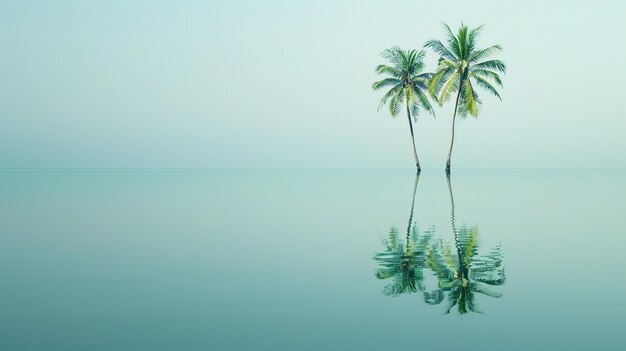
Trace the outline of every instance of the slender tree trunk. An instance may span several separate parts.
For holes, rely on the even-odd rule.
[[[421,169],[418,157],[416,152],[416,148],[414,138],[414,134],[412,122],[408,103],[407,101],[406,107],[407,111],[407,115],[409,123],[411,136],[412,143],[414,155],[417,171],[419,174],[421,171]]]
[[[453,148],[455,132],[455,123],[458,106],[460,98],[462,84],[465,82],[461,81],[459,87],[459,91],[458,91],[456,100],[452,123],[451,139],[448,156],[447,159],[445,171],[448,176],[450,173],[451,161],[451,157]]]

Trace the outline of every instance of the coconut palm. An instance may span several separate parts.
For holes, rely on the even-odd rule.
[[[482,25],[472,30],[462,24],[455,36],[449,26],[444,23],[447,38],[445,46],[440,40],[429,40],[425,45],[440,56],[438,67],[429,84],[428,90],[440,105],[449,100],[453,93],[456,93],[456,98],[454,112],[452,120],[452,129],[451,140],[446,165],[446,174],[450,173],[451,158],[454,141],[455,123],[457,114],[462,117],[470,116],[477,117],[483,103],[477,94],[476,87],[480,87],[502,100],[494,84],[502,87],[502,82],[499,73],[506,73],[506,66],[502,61],[493,59],[484,60],[502,50],[501,45],[494,45],[481,50],[477,46],[477,39],[482,29]]]
[[[382,56],[389,61],[392,65],[381,64],[376,67],[376,73],[381,74],[388,75],[388,77],[373,83],[372,88],[375,91],[388,87],[389,89],[381,99],[378,109],[388,104],[390,113],[395,118],[400,112],[404,103],[406,110],[409,123],[414,156],[417,172],[421,171],[419,160],[416,151],[412,118],[416,122],[421,109],[425,110],[434,116],[434,112],[428,97],[428,84],[433,75],[432,73],[423,73],[424,66],[423,59],[425,54],[424,51],[410,50],[406,51],[396,46],[383,51]]]
[[[427,257],[429,250],[432,232],[428,231],[421,233],[413,221],[413,215],[416,189],[418,184],[419,176],[417,175],[414,182],[413,197],[406,234],[406,240],[403,242],[400,238],[400,233],[397,227],[392,226],[386,239],[382,241],[386,251],[374,254],[374,260],[378,262],[380,267],[375,274],[378,279],[384,279],[393,278],[392,282],[385,286],[383,293],[389,296],[397,296],[403,293],[413,293],[425,290],[423,283],[424,276],[423,270],[427,268]]]
[[[464,314],[469,311],[479,312],[474,301],[476,293],[495,298],[502,297],[501,293],[491,290],[488,285],[495,286],[502,285],[505,280],[504,266],[502,264],[503,259],[500,245],[495,246],[486,256],[478,256],[478,232],[477,227],[469,227],[463,226],[457,230],[454,215],[454,202],[450,180],[448,176],[448,187],[452,204],[451,219],[456,251],[454,254],[441,240],[437,244],[432,246],[428,256],[428,266],[436,273],[439,283],[439,288],[448,293],[448,306],[446,314],[456,305],[460,314]]]

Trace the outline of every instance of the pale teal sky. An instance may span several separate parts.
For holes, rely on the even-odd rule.
[[[441,20],[456,28],[462,21],[471,26],[486,23],[480,45],[502,44],[509,71],[504,79],[503,102],[485,96],[485,106],[479,119],[459,122],[452,167],[626,167],[626,120],[622,103],[625,83],[626,31],[623,26],[626,7],[622,1],[458,1],[376,1],[242,1],[237,3],[194,1],[11,1],[0,1],[0,168],[62,167],[411,167],[413,162],[406,116],[392,120],[385,111],[376,112],[380,94],[371,92],[375,65],[382,62],[379,53],[390,45],[420,49],[427,39],[443,37]],[[437,110],[437,120],[423,115],[417,125],[417,147],[425,168],[443,168],[447,149],[452,109],[448,106]],[[436,56],[429,52],[427,61],[433,70]]]

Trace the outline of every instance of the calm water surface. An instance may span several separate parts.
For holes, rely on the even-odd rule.
[[[626,317],[624,263],[626,204],[626,171],[590,170],[542,170],[456,171],[448,181],[442,172],[424,172],[417,180],[413,171],[384,170],[226,171],[62,171],[0,172],[0,350],[377,350],[388,348],[491,350],[624,350]]]

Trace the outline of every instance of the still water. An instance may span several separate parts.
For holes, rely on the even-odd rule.
[[[448,180],[442,172],[426,171],[418,178],[410,170],[312,170],[224,171],[62,171],[0,172],[0,350],[379,350],[383,348],[493,350],[626,350],[626,286],[624,257],[626,217],[626,170],[456,170]]]

